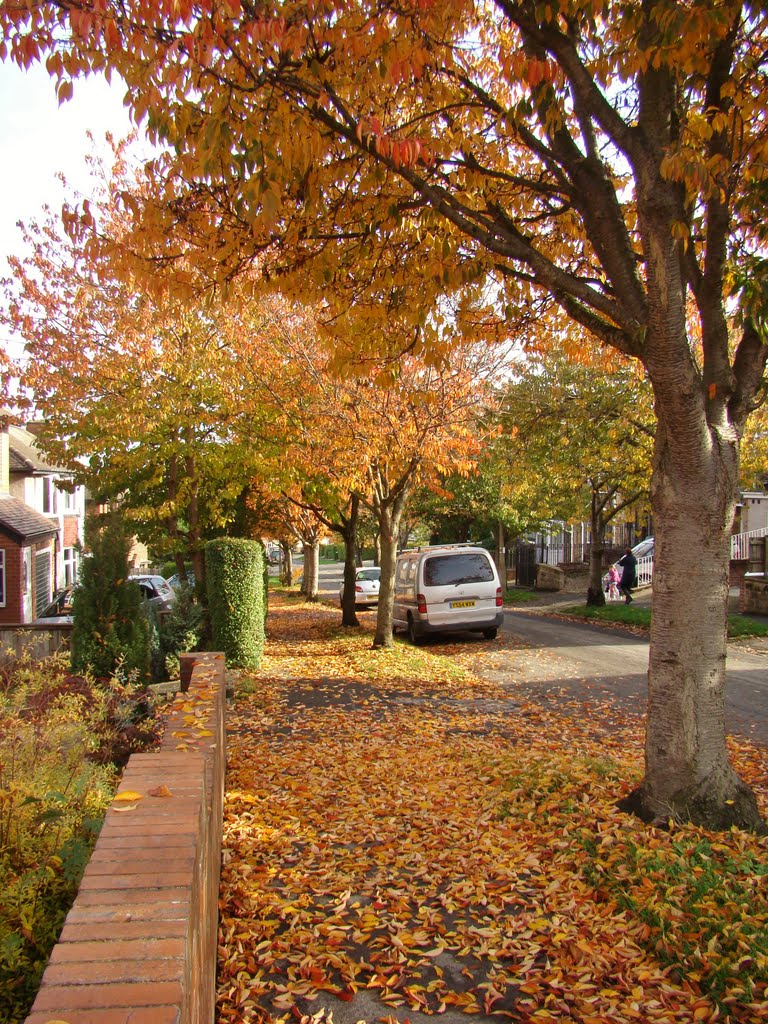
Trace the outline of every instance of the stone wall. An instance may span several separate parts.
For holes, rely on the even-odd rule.
[[[196,655],[187,691],[176,695],[168,720],[164,739],[159,752],[131,756],[121,780],[117,795],[135,793],[139,798],[115,801],[108,812],[98,842],[84,874],[77,897],[50,958],[27,1024],[46,1024],[54,1019],[72,1024],[213,1024],[215,1016],[218,905],[225,763],[225,673],[222,653]]]
[[[768,615],[768,577],[743,578],[740,586],[739,605],[740,612],[744,614],[753,614]]]
[[[536,563],[536,578],[535,589],[540,590],[559,592],[563,590],[565,585],[565,572],[560,568],[543,563]]]

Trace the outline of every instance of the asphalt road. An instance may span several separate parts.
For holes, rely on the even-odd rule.
[[[482,674],[502,681],[513,672],[517,680],[533,685],[596,698],[609,697],[622,701],[628,710],[643,713],[647,692],[648,638],[617,629],[572,622],[548,613],[546,607],[534,611],[507,611],[502,632],[525,644],[531,655],[524,658],[507,656],[492,644],[488,646],[488,659],[482,659]],[[729,732],[768,745],[768,646],[757,652],[749,651],[741,641],[729,644],[727,668],[726,726]],[[320,596],[336,600],[343,573],[343,565],[320,566]],[[375,610],[363,614],[374,616]]]
[[[581,693],[588,691],[591,696],[612,695],[627,702],[627,706],[640,712],[644,707],[647,691],[648,639],[616,629],[571,622],[545,613],[513,611],[505,613],[504,631],[525,643],[532,652],[529,681],[533,684]],[[729,644],[727,668],[726,725],[728,731],[762,743],[768,743],[768,651],[751,653],[739,642]]]

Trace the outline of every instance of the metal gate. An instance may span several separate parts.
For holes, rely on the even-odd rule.
[[[534,586],[536,581],[536,545],[530,544],[518,543],[515,550],[515,559],[516,581],[517,585],[522,586]]]

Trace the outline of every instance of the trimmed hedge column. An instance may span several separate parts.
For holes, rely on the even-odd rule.
[[[213,647],[224,652],[229,665],[245,668],[258,668],[263,654],[265,634],[264,627],[266,596],[264,592],[264,559],[262,546],[259,542],[238,538],[219,538],[208,543],[205,548],[207,592]]]

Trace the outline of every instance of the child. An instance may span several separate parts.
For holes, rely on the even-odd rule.
[[[608,574],[608,585],[609,583],[608,596],[608,600],[618,600],[620,596],[618,586],[621,577],[617,565],[611,565]]]

